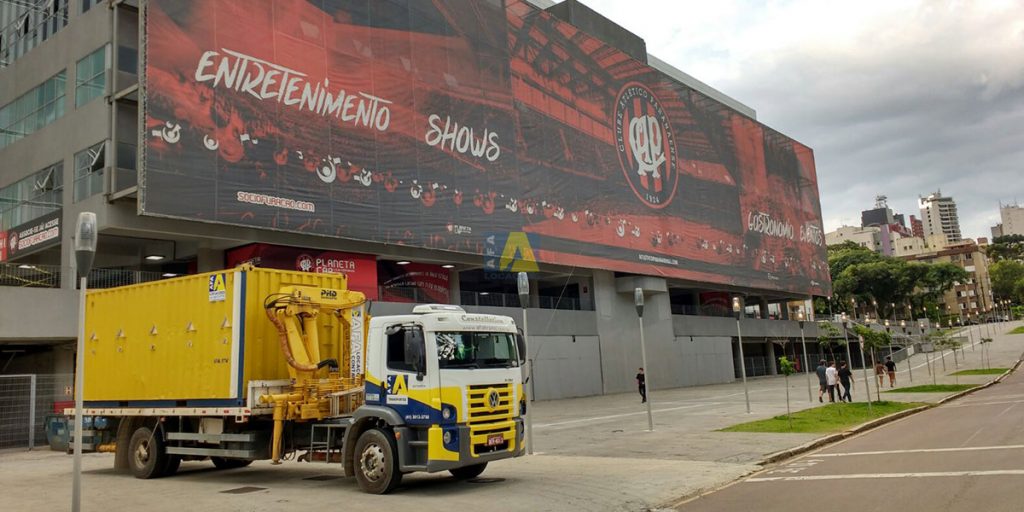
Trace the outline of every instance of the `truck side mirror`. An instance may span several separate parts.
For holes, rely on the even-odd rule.
[[[522,333],[516,333],[516,343],[518,355],[518,358],[520,366],[524,365],[527,357],[525,339]]]
[[[407,328],[403,330],[404,338],[404,360],[405,364],[413,368],[417,373],[418,378],[421,378],[425,370],[425,352],[424,337],[421,329],[417,328]]]

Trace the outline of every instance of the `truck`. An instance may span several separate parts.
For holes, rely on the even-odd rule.
[[[476,478],[490,462],[524,455],[527,402],[523,387],[524,343],[513,319],[504,316],[468,313],[457,305],[417,304],[411,314],[373,317],[364,294],[348,289],[345,275],[282,271],[246,265],[233,269],[87,292],[84,338],[84,416],[104,419],[114,435],[114,466],[144,479],[173,475],[183,460],[210,460],[219,469],[241,468],[256,460],[270,459],[275,465],[287,460],[340,464],[345,476],[354,476],[363,492],[385,494],[398,487],[405,473],[448,471],[457,478]]]

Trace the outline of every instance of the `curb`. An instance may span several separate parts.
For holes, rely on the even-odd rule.
[[[891,414],[859,425],[839,433],[829,435],[798,446],[770,454],[756,464],[767,465],[807,452],[825,445],[840,441],[863,432],[934,407],[934,405],[929,404]]]
[[[770,454],[756,464],[764,466],[775,463],[810,451],[815,449],[873,429],[883,425],[963,397],[978,391],[992,386],[1000,382],[1020,367],[1024,358],[1017,361],[1010,369],[988,383],[945,397],[934,404],[930,404],[902,411],[867,422],[842,432],[826,436],[798,446]]]

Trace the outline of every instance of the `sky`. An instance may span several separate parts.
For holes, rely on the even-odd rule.
[[[758,120],[814,149],[825,230],[860,224],[860,211],[873,207],[876,195],[885,195],[896,213],[919,215],[918,197],[939,190],[957,201],[963,237],[991,236],[989,227],[999,222],[998,203],[1024,202],[1024,1],[842,1],[804,0],[783,1],[691,0],[582,0],[585,4],[646,40],[648,52],[756,110]]]

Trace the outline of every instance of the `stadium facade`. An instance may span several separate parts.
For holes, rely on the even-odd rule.
[[[640,359],[633,291],[642,287],[647,297],[644,319],[653,387],[660,388],[733,381],[740,375],[732,297],[744,297],[743,340],[749,375],[774,374],[777,355],[800,356],[797,314],[811,297],[831,294],[812,149],[758,122],[753,110],[647,54],[643,40],[573,0],[559,4],[509,0],[174,2],[30,0],[0,10],[4,26],[0,46],[0,273],[0,373],[71,373],[78,306],[71,233],[79,211],[96,212],[101,228],[91,287],[117,286],[244,264],[348,274],[350,286],[372,297],[374,314],[408,312],[414,302],[454,303],[475,310],[522,316],[512,273],[528,270],[532,284],[529,308],[535,394],[542,399],[630,391]]]

